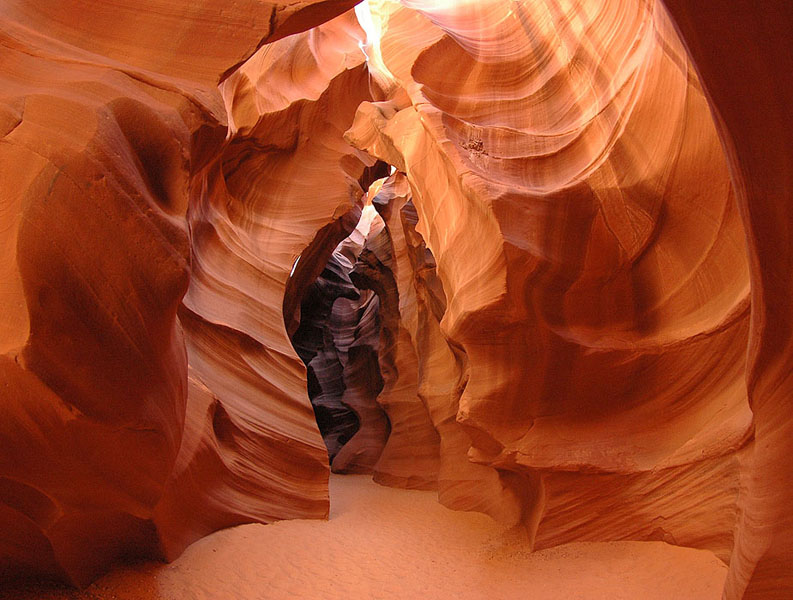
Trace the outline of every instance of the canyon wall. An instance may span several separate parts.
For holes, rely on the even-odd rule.
[[[726,598],[787,598],[793,589],[790,436],[790,229],[793,15],[784,1],[705,3],[696,9],[679,0],[503,1],[370,0],[364,33],[347,1],[139,2],[7,0],[0,10],[0,182],[0,577],[48,577],[84,585],[117,562],[141,557],[172,559],[199,536],[242,522],[327,516],[329,456],[307,394],[306,357],[323,392],[360,425],[333,438],[332,469],[342,472],[371,472],[381,484],[436,490],[450,508],[486,512],[541,548],[582,540],[656,540],[710,550],[730,565]],[[320,310],[319,327],[301,339],[302,306]],[[345,281],[320,306],[311,294],[338,275]],[[365,192],[378,213],[361,228]]]
[[[380,338],[378,348],[378,366],[383,379],[383,388],[376,399],[388,415],[390,430],[385,446],[373,470],[373,479],[381,484],[412,489],[435,489],[437,484],[439,442],[438,435],[431,423],[427,409],[418,395],[418,356],[404,323],[403,301],[395,275],[397,256],[394,251],[391,233],[379,217],[374,223],[351,275],[352,280],[359,288],[371,290],[379,297]],[[372,194],[374,203],[383,192],[382,186],[378,194]]]
[[[212,160],[194,176],[187,219],[191,244],[191,280],[179,311],[193,376],[217,397],[224,412],[216,427],[218,440],[236,447],[235,460],[224,462],[235,483],[218,495],[196,494],[191,503],[205,502],[214,511],[231,511],[238,520],[269,521],[279,518],[328,516],[327,456],[306,391],[306,370],[293,348],[285,326],[283,307],[287,284],[296,258],[318,233],[330,237],[347,235],[361,210],[355,206],[363,192],[357,180],[366,168],[358,153],[339,137],[361,99],[369,96],[365,65],[358,46],[360,28],[350,13],[313,30],[265,46],[222,84],[221,89],[228,112],[229,135]],[[297,268],[316,269],[306,258]],[[201,534],[219,528],[212,520]],[[202,463],[196,458],[193,469],[200,471]],[[317,181],[322,180],[322,193],[317,193]]]
[[[385,221],[388,240],[385,255],[389,257],[380,267],[390,270],[398,296],[399,317],[417,359],[417,394],[437,434],[437,441],[413,439],[413,445],[421,450],[412,455],[437,456],[433,481],[437,486],[439,500],[448,507],[457,510],[476,510],[490,515],[501,522],[516,523],[520,520],[522,505],[521,493],[526,491],[520,476],[471,462],[466,455],[472,442],[456,419],[460,397],[468,380],[466,353],[450,345],[439,327],[446,309],[446,296],[437,272],[435,260],[416,228],[418,218],[412,201],[408,181],[404,174],[396,172],[382,187],[372,201]]]
[[[739,502],[741,513],[725,593],[725,597],[770,600],[789,598],[793,592],[793,491],[787,483],[793,476],[793,424],[791,420],[793,396],[793,312],[790,304],[793,282],[789,265],[793,251],[791,224],[793,217],[793,50],[793,10],[788,2],[777,0],[757,4],[741,0],[725,4],[709,1],[693,5],[677,0],[664,0],[675,20],[704,83],[729,164],[746,233],[751,274],[751,323],[747,361],[747,387],[755,425],[755,444],[744,466],[745,484]]]
[[[379,298],[374,293],[356,288],[350,278],[354,266],[364,247],[375,211],[370,207],[362,212],[360,220],[351,234],[334,249],[324,269],[302,296],[299,326],[291,337],[292,343],[307,368],[308,391],[320,431],[325,442],[333,471],[347,473],[371,473],[384,447],[390,428],[387,417],[375,400],[383,386],[377,361],[380,334],[379,317]]]
[[[749,280],[743,230],[716,130],[692,65],[662,6],[652,2],[581,3],[573,16],[542,2],[397,3],[384,0],[370,3],[377,36],[367,48],[372,72],[384,92],[377,102],[362,104],[347,139],[405,173],[417,215],[416,229],[434,256],[447,303],[440,327],[452,345],[465,355],[467,381],[457,404],[456,419],[471,439],[468,459],[510,475],[508,487],[520,500],[519,519],[537,549],[576,540],[630,539],[659,540],[713,550],[726,561],[731,551],[741,461],[753,429],[746,395],[743,360],[748,332]]]
[[[173,558],[189,543],[214,529],[247,521],[327,515],[327,459],[305,392],[305,376],[283,330],[283,290],[292,262],[316,231],[353,205],[362,192],[355,179],[365,167],[340,137],[369,90],[355,22],[349,18],[269,48],[287,54],[304,49],[289,65],[305,64],[305,74],[315,73],[320,92],[290,83],[288,70],[277,102],[263,107],[261,120],[282,118],[292,104],[307,117],[320,111],[324,119],[296,125],[291,134],[316,137],[312,146],[285,144],[269,173],[288,184],[296,178],[293,159],[319,155],[320,164],[345,165],[333,178],[322,175],[326,194],[304,208],[307,222],[281,235],[258,278],[244,277],[258,266],[244,261],[245,254],[261,250],[241,235],[256,225],[256,199],[245,195],[248,178],[240,170],[246,147],[255,146],[257,116],[239,107],[258,97],[254,86],[245,91],[245,73],[234,75],[235,138],[226,141],[226,109],[216,86],[225,72],[250,56],[263,43],[318,24],[350,7],[352,2],[243,2],[221,8],[218,2],[5,2],[0,10],[3,57],[0,79],[0,165],[2,222],[0,340],[0,578],[49,577],[84,585],[117,561],[143,557]],[[266,303],[273,316],[267,333],[243,320]],[[229,309],[219,318],[211,310],[219,303]],[[242,271],[227,283],[228,267]],[[257,301],[245,304],[250,291]]]

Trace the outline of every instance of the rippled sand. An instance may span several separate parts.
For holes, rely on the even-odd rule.
[[[521,542],[500,530],[490,518],[479,514],[455,512],[442,507],[431,492],[399,490],[376,485],[366,476],[331,476],[331,516],[329,521],[302,520],[284,521],[269,525],[245,525],[213,534],[193,544],[178,560],[168,565],[150,563],[116,571],[82,592],[30,589],[0,596],[22,600],[207,600],[460,599],[702,600],[719,599],[727,568],[709,552],[674,547],[658,542],[577,543],[529,554]]]

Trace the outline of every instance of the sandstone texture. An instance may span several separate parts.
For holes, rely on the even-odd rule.
[[[539,550],[573,542],[660,542],[713,552],[728,568],[724,598],[778,599],[793,596],[792,417],[791,214],[793,187],[793,12],[786,2],[647,0],[369,0],[354,9],[352,1],[102,1],[6,0],[0,10],[0,577],[45,577],[84,585],[117,563],[141,557],[174,560],[188,544],[219,529],[243,523],[328,516],[328,472],[367,473],[383,485],[434,491],[449,509],[487,513],[527,549]]]
[[[348,473],[371,473],[389,435],[390,426],[387,416],[375,401],[383,386],[377,360],[380,336],[379,315],[379,297],[370,291],[357,289],[351,279],[353,268],[362,251],[376,211],[370,206],[362,212],[358,224],[348,237],[336,247],[322,272],[304,293],[300,311],[300,325],[290,339],[307,368],[308,392],[334,471]]]
[[[0,340],[0,578],[49,577],[84,585],[117,561],[141,557],[173,558],[198,537],[227,525],[289,517],[321,517],[327,515],[327,459],[305,391],[305,375],[285,333],[281,306],[291,263],[319,229],[352,205],[362,192],[355,179],[366,166],[355,160],[325,181],[324,210],[306,206],[310,218],[271,242],[278,255],[250,253],[263,251],[243,234],[261,224],[249,193],[244,154],[256,141],[256,123],[293,117],[291,135],[311,131],[312,146],[273,143],[271,176],[290,183],[290,163],[298,153],[319,154],[327,164],[345,164],[357,154],[340,138],[369,89],[356,36],[342,43],[359,26],[351,17],[265,47],[271,58],[256,58],[262,66],[303,47],[302,65],[316,76],[313,88],[303,79],[273,99],[261,98],[261,112],[239,109],[258,98],[255,83],[239,71],[228,82],[226,107],[217,86],[225,71],[251,55],[261,43],[314,25],[350,7],[350,2],[220,3],[7,2],[0,10],[3,61],[0,71],[0,162],[2,222]],[[345,98],[326,110],[334,86]],[[227,139],[227,107],[237,136]],[[321,122],[308,118],[314,110],[323,114]],[[358,81],[361,97],[351,91]]]
[[[726,598],[783,599],[793,594],[793,488],[785,483],[793,477],[793,424],[791,420],[793,340],[793,314],[790,303],[792,280],[789,265],[793,250],[791,232],[793,179],[793,83],[790,72],[793,65],[793,11],[788,3],[778,0],[758,6],[742,0],[725,7],[713,2],[705,2],[695,9],[680,0],[665,0],[695,63],[706,90],[729,165],[746,234],[751,274],[751,329],[749,335],[746,380],[755,429],[755,443],[743,469],[745,485],[739,498],[740,515],[725,593]],[[742,74],[739,80],[729,76],[729,72]]]
[[[386,411],[390,425],[390,432],[384,448],[374,469],[374,480],[382,484],[413,489],[434,489],[436,485],[439,457],[439,437],[431,423],[428,412],[418,395],[418,360],[416,352],[403,321],[402,300],[396,279],[396,258],[390,232],[381,218],[374,223],[351,275],[358,288],[374,290],[380,300],[379,314],[381,331],[378,349],[379,368],[383,379],[383,388],[376,400]],[[378,194],[382,194],[387,185],[383,185]],[[378,202],[378,195],[374,195],[373,202]]]
[[[501,492],[518,498],[518,509],[483,498],[469,504],[496,505],[525,528],[536,549],[577,540],[630,539],[659,540],[712,550],[726,560],[731,552],[742,454],[752,434],[752,420],[743,379],[749,308],[749,277],[743,230],[718,136],[692,65],[662,6],[654,3],[584,3],[575,20],[542,4],[398,2],[370,2],[380,36],[370,64],[385,93],[380,101],[362,104],[347,139],[405,173],[417,215],[416,230],[434,257],[446,304],[439,326],[465,361],[454,417],[471,439],[468,460],[498,470]]]

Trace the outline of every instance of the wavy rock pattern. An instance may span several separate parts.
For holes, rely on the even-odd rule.
[[[407,329],[403,326],[402,303],[394,274],[395,260],[390,236],[381,218],[377,218],[368,234],[365,245],[351,274],[351,278],[358,288],[373,290],[379,298],[380,338],[378,357],[384,387],[376,399],[387,413],[390,426],[390,432],[382,453],[374,468],[374,480],[381,484],[412,489],[433,489],[437,487],[439,439],[430,419],[426,407],[418,396],[418,360]],[[370,190],[370,195],[376,197],[376,190]]]
[[[747,231],[752,287],[752,327],[749,339],[747,383],[754,418],[756,441],[745,466],[746,487],[739,500],[741,514],[724,597],[729,598],[780,600],[793,595],[793,491],[784,482],[793,478],[793,442],[791,358],[793,354],[793,315],[790,309],[791,281],[789,263],[793,245],[790,230],[793,183],[793,87],[790,76],[793,60],[793,15],[787,2],[776,0],[758,6],[743,0],[724,6],[708,1],[695,9],[679,0],[665,0],[691,53],[710,98],[735,185],[738,202]],[[742,73],[740,78],[731,77],[729,73]]]
[[[316,24],[350,6],[350,2],[282,3],[243,2],[228,6],[206,1],[186,4],[163,2],[13,2],[0,7],[0,43],[4,48],[0,80],[0,174],[2,178],[0,274],[3,301],[0,316],[0,578],[38,576],[85,584],[118,560],[140,556],[173,558],[190,542],[214,529],[242,522],[292,516],[323,516],[327,508],[325,455],[303,390],[294,390],[288,375],[271,381],[283,403],[262,418],[262,373],[279,371],[291,358],[263,351],[255,335],[262,329],[233,330],[234,319],[211,322],[209,293],[190,292],[187,309],[179,304],[188,287],[206,283],[211,251],[219,247],[205,241],[219,221],[205,192],[224,185],[230,202],[245,179],[240,172],[222,179],[217,158],[225,133],[225,110],[215,85],[225,71],[254,52],[266,31],[270,39]],[[359,80],[362,96],[337,103],[326,125],[338,140],[351,122],[354,108],[369,93],[360,57],[357,66],[334,45],[313,43],[311,51],[321,57],[343,56],[334,73],[325,64],[324,78],[349,92]],[[282,255],[284,259],[360,193],[342,172],[340,184],[327,186],[326,212],[317,211]],[[349,160],[356,154],[339,140],[335,148],[317,143],[325,162]],[[349,18],[325,27],[329,35],[354,29]],[[242,286],[227,285],[224,304],[231,307]],[[347,165],[354,181],[365,165],[355,160]],[[281,498],[292,476],[302,484]],[[224,167],[241,158],[226,150]],[[303,45],[323,34],[302,35]],[[190,231],[183,219],[190,203]],[[225,265],[236,255],[226,247]],[[199,274],[191,281],[191,259]],[[279,298],[276,322],[282,323]],[[295,383],[304,375],[294,368]]]
[[[382,450],[388,435],[389,426],[387,418],[375,400],[382,387],[377,358],[380,331],[378,318],[379,298],[370,291],[359,291],[349,278],[354,264],[363,249],[372,219],[377,214],[372,207],[363,210],[355,229],[333,251],[322,273],[305,291],[301,305],[300,325],[291,337],[294,346],[308,370],[308,392],[334,471],[349,473],[370,473]]]
[[[752,434],[742,361],[748,326],[748,272],[740,219],[734,207],[729,175],[701,88],[662,6],[652,3],[579,3],[568,14],[546,2],[439,4],[370,2],[380,40],[368,50],[386,93],[380,102],[362,105],[347,139],[406,173],[418,217],[417,229],[436,258],[447,301],[441,329],[468,358],[468,377],[456,417],[472,438],[471,460],[529,478],[530,490],[522,494],[523,519],[538,548],[579,539],[667,539],[729,555],[735,518],[739,452]],[[601,508],[593,512],[586,507],[597,498]]]
[[[135,74],[142,79],[165,76],[174,79],[174,87],[182,91],[189,90],[197,83],[215,85],[224,74],[230,72],[249,58],[262,45],[311,28],[339,15],[356,4],[355,0],[243,0],[231,4],[210,0],[197,0],[187,3],[170,0],[142,0],[138,2],[103,0],[7,0],[2,6],[2,20],[16,35],[35,42],[38,49],[45,49],[57,57],[63,53],[76,54],[79,61],[92,63],[98,60],[114,69]]]
[[[793,591],[793,552],[791,410],[790,212],[793,168],[791,11],[786,0],[689,3],[678,0],[368,1],[372,27],[365,45],[348,0],[217,1],[6,0],[0,8],[0,182],[0,578],[36,575],[84,584],[118,561],[138,557],[174,558],[188,543],[216,529],[244,522],[327,515],[328,458],[306,392],[306,371],[289,340],[301,321],[301,304],[339,244],[365,293],[333,303],[323,346],[337,348],[327,376],[362,427],[333,459],[335,471],[369,471],[387,485],[438,489],[441,502],[453,508],[482,511],[525,531],[536,549],[578,540],[659,540],[711,550],[730,564],[725,598],[783,599]],[[379,216],[367,237],[358,230],[364,189],[382,175],[387,162],[400,172],[370,188]],[[378,399],[392,423],[370,401],[382,386]]]
[[[389,419],[376,400],[383,387],[378,358],[380,335],[379,316],[379,297],[369,290],[362,290],[360,299],[356,301],[341,299],[335,303],[332,318],[333,339],[344,367],[343,375],[345,387],[341,402],[356,414],[359,426],[352,438],[343,446],[334,459],[331,466],[333,473],[372,473],[389,436],[390,426]]]
[[[417,219],[415,208],[410,200],[410,191],[405,175],[397,172],[383,186],[373,199],[373,203],[385,222],[390,240],[392,258],[390,265],[399,295],[399,312],[402,325],[409,334],[418,362],[418,396],[424,404],[440,439],[437,483],[439,500],[445,505],[456,510],[478,510],[505,522],[518,523],[522,506],[514,487],[521,479],[510,474],[505,477],[516,481],[504,481],[494,469],[472,463],[467,456],[471,440],[456,421],[459,399],[467,379],[467,361],[464,353],[450,346],[440,330],[440,321],[446,309],[446,298],[437,272],[434,258],[416,229]]]
[[[324,270],[307,291],[301,304],[301,315],[300,326],[291,338],[294,347],[307,369],[308,391],[318,425],[332,462],[339,450],[358,430],[359,425],[357,415],[342,403],[341,399],[345,391],[344,368],[334,341],[331,316],[335,301],[342,298],[358,300],[360,295],[348,277],[353,264],[338,251],[334,251]]]
[[[216,160],[202,172],[188,215],[192,246],[192,278],[181,309],[190,362],[198,379],[220,398],[234,428],[259,437],[263,450],[249,460],[234,463],[255,493],[274,500],[272,513],[260,513],[259,520],[290,517],[325,517],[328,510],[327,483],[328,459],[306,391],[306,370],[292,346],[283,317],[291,314],[284,295],[294,294],[292,305],[298,306],[304,284],[315,279],[327,262],[327,253],[354,228],[360,214],[358,202],[363,192],[358,182],[369,159],[343,141],[341,134],[352,120],[357,105],[370,94],[363,56],[358,47],[361,31],[352,14],[347,14],[308,32],[266,46],[222,84],[221,90],[229,111],[230,137]],[[318,241],[311,252],[302,252],[314,239]],[[293,267],[295,283],[289,287]]]
[[[340,450],[331,463],[332,471],[342,473],[372,473],[389,436],[390,424],[387,416],[376,400],[384,385],[379,366],[378,358],[380,339],[379,297],[370,290],[359,290],[358,299],[340,298],[333,305],[330,322],[333,343],[343,368],[344,392],[340,401],[356,414],[359,427],[353,436]],[[370,204],[364,210],[360,221],[353,232],[340,246],[338,250],[349,259],[348,277],[366,244],[366,240],[377,214]]]

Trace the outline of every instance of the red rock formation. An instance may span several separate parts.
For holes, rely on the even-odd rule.
[[[611,2],[581,5],[575,19],[543,2],[442,4],[407,1],[417,12],[383,0],[373,13],[382,35],[369,63],[388,92],[381,103],[363,105],[348,138],[407,174],[418,216],[417,228],[435,257],[448,301],[442,331],[467,355],[469,376],[456,417],[472,438],[471,460],[528,477],[533,491],[523,494],[523,519],[539,547],[583,539],[663,539],[729,554],[738,484],[738,452],[750,435],[751,419],[743,383],[743,357],[748,325],[748,278],[740,219],[734,208],[728,174],[704,97],[684,51],[664,13],[653,4]]]
[[[332,462],[340,447],[350,439],[358,429],[358,419],[354,413],[340,401],[345,390],[344,368],[335,344],[332,329],[331,315],[335,301],[342,298],[356,301],[361,296],[349,278],[352,262],[335,250],[319,277],[308,289],[301,303],[300,314],[300,326],[291,338],[292,344],[307,369],[307,384],[308,392],[318,425]]]
[[[402,302],[395,278],[395,259],[389,233],[379,217],[374,223],[351,276],[357,287],[374,291],[379,296],[380,341],[378,353],[379,365],[383,380],[383,388],[376,400],[388,414],[390,431],[386,444],[374,469],[374,480],[382,484],[413,489],[435,489],[437,485],[439,439],[431,421],[426,407],[418,395],[418,360],[409,334],[403,323]]]
[[[368,290],[363,290],[358,301],[340,299],[334,304],[332,325],[334,342],[339,352],[344,368],[343,375],[345,388],[341,401],[358,415],[359,428],[353,436],[340,450],[332,462],[332,471],[340,473],[372,473],[389,436],[390,426],[388,418],[376,400],[383,387],[378,360],[380,329],[378,318],[379,308],[379,296]]]
[[[790,227],[793,15],[784,0],[764,4],[666,1],[694,63],[659,0],[515,1],[373,0],[367,65],[358,45],[364,35],[352,16],[348,0],[215,3],[6,0],[0,8],[0,182],[0,577],[33,575],[85,583],[120,559],[174,556],[199,536],[234,523],[327,515],[327,456],[307,397],[305,369],[290,343],[306,292],[362,215],[360,196],[388,161],[401,172],[370,190],[383,219],[355,249],[357,281],[378,293],[333,306],[338,326],[330,333],[345,388],[343,399],[366,425],[334,458],[334,470],[373,470],[378,482],[409,487],[438,487],[440,500],[453,508],[482,511],[525,529],[537,549],[576,540],[659,540],[711,550],[730,564],[726,598],[788,598],[793,590],[793,520],[786,477],[793,475],[790,408]],[[386,423],[373,404],[376,359],[384,376],[380,401],[393,426],[382,454]],[[374,305],[379,303],[382,325],[376,358]]]
[[[262,497],[277,499],[278,512],[260,515],[260,520],[289,517],[324,517],[328,511],[327,484],[328,460],[306,392],[306,372],[291,343],[285,323],[298,304],[303,284],[312,281],[328,261],[321,242],[315,254],[303,252],[313,239],[335,241],[349,232],[361,211],[356,205],[363,192],[358,182],[369,159],[343,141],[341,134],[351,122],[358,103],[371,96],[363,56],[358,47],[361,31],[350,13],[310,31],[266,46],[222,84],[221,91],[229,110],[230,136],[217,157],[198,177],[188,216],[192,249],[192,278],[180,312],[186,334],[189,360],[197,378],[220,399],[234,427],[261,440],[262,453],[235,464]],[[293,267],[295,280],[288,293],[295,296],[289,303],[285,301]]]
[[[196,0],[188,3],[169,0],[141,0],[137,2],[114,2],[110,0],[71,0],[67,3],[56,0],[9,0],[3,3],[1,19],[13,36],[32,41],[38,49],[47,49],[53,57],[68,53],[77,53],[80,61],[92,63],[98,60],[119,71],[134,73],[140,78],[174,78],[173,86],[183,91],[191,90],[197,82],[214,86],[222,75],[230,72],[245,61],[262,45],[314,27],[353,7],[356,0],[243,0],[230,5],[212,0]]]
[[[396,173],[383,186],[373,201],[387,225],[393,259],[390,264],[399,294],[399,307],[402,324],[408,332],[418,360],[418,395],[428,410],[432,423],[439,435],[438,496],[444,505],[457,510],[476,510],[508,523],[517,523],[521,518],[522,502],[518,495],[525,491],[518,475],[504,473],[503,479],[495,469],[473,463],[468,459],[467,452],[470,447],[470,438],[456,421],[459,400],[467,381],[467,359],[463,352],[450,346],[440,330],[440,322],[446,310],[446,299],[442,284],[437,275],[435,260],[416,229],[417,217],[410,195],[407,179],[402,173]]]
[[[502,522],[515,523],[521,521],[522,497],[527,487],[525,478],[509,471],[502,471],[472,462],[467,454],[471,444],[470,437],[456,419],[461,396],[468,379],[467,357],[460,349],[450,346],[441,330],[440,323],[446,308],[446,300],[441,282],[438,277],[434,258],[415,228],[418,219],[412,202],[400,211],[412,265],[416,275],[417,319],[416,344],[421,363],[419,394],[429,409],[431,417],[441,439],[439,481],[439,501],[450,508],[457,510],[474,510],[485,513]]]
[[[350,274],[364,244],[375,210],[370,207],[363,211],[359,222],[349,236],[335,248],[320,276],[306,289],[301,303],[299,327],[290,337],[298,354],[308,369],[308,390],[320,430],[327,447],[333,470],[337,472],[371,473],[388,436],[389,427],[387,418],[375,400],[383,385],[377,361],[380,331],[378,318],[379,298],[369,290],[360,291],[351,283]]]
[[[678,0],[664,0],[677,24],[706,89],[730,167],[739,207],[746,227],[752,286],[752,325],[749,339],[747,384],[754,420],[756,442],[743,468],[746,484],[739,500],[741,514],[724,597],[768,600],[788,598],[793,594],[793,490],[788,483],[793,476],[793,384],[791,362],[793,355],[793,313],[789,307],[793,291],[789,264],[793,246],[790,223],[793,216],[793,87],[790,74],[793,70],[793,13],[789,2],[775,0],[758,4],[741,0],[726,4],[710,1],[698,3],[696,8]]]
[[[360,290],[358,299],[338,298],[332,308],[330,322],[333,344],[343,368],[344,392],[339,400],[356,414],[359,426],[352,438],[344,445],[332,461],[332,471],[342,473],[372,473],[382,453],[390,432],[390,422],[376,399],[384,387],[378,361],[380,341],[380,298],[370,290]],[[361,220],[349,237],[339,246],[338,251],[350,261],[347,273],[348,277],[363,250],[374,218],[378,215],[370,204],[364,210]]]
[[[220,170],[215,156],[223,144],[225,111],[214,85],[226,70],[247,57],[261,42],[312,25],[351,3],[240,3],[221,9],[216,2],[63,3],[11,1],[0,7],[0,39],[4,49],[0,88],[0,175],[2,179],[0,275],[3,299],[0,315],[0,570],[3,578],[34,575],[85,583],[123,556],[175,557],[188,542],[219,527],[251,520],[327,513],[325,456],[302,389],[264,417],[250,398],[261,398],[261,370],[281,370],[259,346],[253,332],[232,330],[233,320],[210,324],[201,312],[210,302],[191,293],[190,312],[182,311],[193,369],[188,373],[184,336],[176,312],[190,281],[191,241],[183,218],[192,192],[191,237],[199,239],[193,256],[204,277],[210,248],[203,241],[215,219],[205,217],[212,203],[199,193],[224,182],[204,176]],[[328,213],[314,215],[292,245],[284,245],[284,258],[334,216],[333,209],[354,201],[355,186],[344,184],[341,198],[328,186]],[[323,75],[349,93],[356,76],[351,56]],[[361,97],[337,103],[335,138],[346,128]],[[321,145],[325,161],[348,159],[354,151],[333,153]],[[290,394],[292,381],[286,376],[272,382],[280,394]],[[245,179],[239,171],[226,179],[233,194]],[[313,52],[327,57],[343,51],[314,43]],[[303,482],[296,491],[281,498],[290,476]],[[349,30],[349,19],[327,27],[328,33]],[[362,94],[367,87],[360,59],[357,74]],[[347,163],[356,177],[364,164]],[[226,167],[236,156],[225,152]]]

